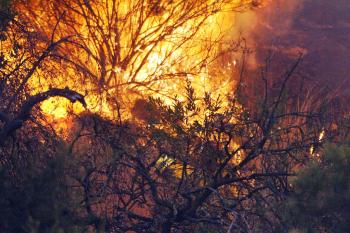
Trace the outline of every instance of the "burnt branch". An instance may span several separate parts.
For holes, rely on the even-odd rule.
[[[4,113],[0,113],[0,119],[5,123],[0,132],[0,144],[2,146],[9,136],[10,135],[22,126],[24,122],[30,118],[32,109],[37,105],[46,100],[52,97],[63,97],[69,100],[73,103],[77,101],[81,103],[86,108],[86,103],[83,95],[75,91],[71,90],[67,88],[61,89],[57,88],[53,88],[47,91],[37,94],[30,97],[23,103],[19,110],[17,115],[13,119],[9,119]]]

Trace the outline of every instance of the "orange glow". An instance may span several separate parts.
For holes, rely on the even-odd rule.
[[[33,27],[47,38],[51,37],[57,40],[66,36],[72,36],[73,41],[77,39],[81,46],[85,46],[83,51],[73,45],[68,43],[59,47],[58,51],[62,54],[68,53],[69,58],[77,64],[73,65],[69,62],[48,62],[52,70],[56,70],[52,76],[45,71],[38,70],[35,76],[30,81],[30,86],[34,93],[45,90],[51,86],[60,87],[68,87],[86,95],[88,110],[112,119],[116,114],[116,105],[122,108],[127,117],[130,108],[136,99],[143,98],[150,96],[162,98],[165,102],[170,104],[173,97],[177,96],[180,100],[184,97],[184,89],[187,79],[191,82],[198,96],[204,96],[205,92],[210,92],[214,98],[228,94],[235,86],[240,67],[240,61],[234,55],[236,51],[231,51],[233,45],[227,42],[237,36],[235,17],[237,13],[232,10],[246,11],[263,6],[269,1],[247,0],[216,1],[212,0],[188,1],[193,3],[192,7],[200,9],[205,1],[216,13],[205,14],[182,21],[180,10],[188,10],[190,14],[196,13],[187,7],[185,0],[177,0],[160,7],[159,11],[140,24],[139,20],[147,16],[138,16],[149,5],[139,6],[140,2],[150,5],[152,1],[124,0],[113,0],[93,1],[80,9],[74,0],[62,1],[61,6],[59,1],[48,1],[44,7],[40,1],[31,0],[25,5],[18,5],[19,9],[30,19],[35,19]],[[79,104],[72,104],[61,98],[52,98],[41,105],[42,111],[56,119],[65,118],[70,110],[77,114],[86,110]],[[62,23],[57,19],[59,11],[62,15]],[[65,8],[64,2],[70,3],[72,8]],[[55,12],[51,12],[45,8],[54,10],[63,7]],[[116,9],[119,16],[113,19]],[[245,23],[249,23],[250,17],[247,17]],[[134,34],[140,42],[135,42]],[[129,16],[131,11],[136,16]],[[72,26],[66,22],[73,21]],[[104,31],[102,35],[98,30]],[[138,35],[134,33],[139,30]]]

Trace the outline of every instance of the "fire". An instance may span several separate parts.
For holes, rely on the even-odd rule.
[[[323,130],[319,133],[318,140],[318,142],[321,143],[325,137],[326,136],[326,132],[325,129],[321,129]],[[311,156],[315,156],[317,157],[321,156],[317,153],[315,155],[315,147],[316,146],[312,145],[309,150]]]
[[[198,95],[203,96],[208,91],[215,97],[224,96],[235,87],[240,62],[235,56],[234,44],[228,42],[235,36],[235,10],[248,10],[262,6],[269,1],[245,0],[212,0],[190,1],[179,0],[166,2],[160,1],[115,0],[89,1],[79,5],[73,0],[61,1],[47,1],[44,6],[40,1],[31,0],[19,3],[17,7],[27,18],[33,20],[33,29],[40,32],[44,41],[50,38],[57,40],[63,37],[69,37],[69,43],[58,46],[59,62],[47,61],[50,70],[56,70],[51,76],[40,69],[30,81],[30,86],[34,93],[47,89],[51,86],[68,87],[86,94],[87,109],[113,119],[116,113],[116,106],[123,108],[126,115],[136,99],[152,96],[162,98],[166,103],[170,103],[175,95],[182,100],[186,82],[190,80]],[[41,105],[42,112],[56,119],[67,117],[69,110],[77,114],[86,110],[79,104],[73,104],[59,98],[52,98]],[[188,11],[186,15],[183,11]]]

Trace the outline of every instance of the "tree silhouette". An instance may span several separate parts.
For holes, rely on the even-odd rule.
[[[104,100],[121,103],[124,101],[128,104],[134,100],[150,93],[157,93],[171,98],[185,82],[189,78],[197,79],[205,74],[212,63],[226,52],[233,52],[238,50],[238,45],[234,43],[227,43],[222,41],[225,32],[215,22],[215,16],[223,11],[243,10],[252,6],[252,1],[240,1],[231,3],[224,0],[217,0],[213,1],[201,0],[152,1],[148,0],[127,1],[121,0],[97,1],[65,0],[60,2],[55,1],[43,2],[35,4],[17,4],[20,10],[27,13],[28,22],[36,19],[32,26],[44,42],[51,39],[50,29],[55,28],[56,22],[60,22],[56,28],[56,35],[63,38],[69,36],[71,41],[63,46],[54,54],[58,61],[57,67],[63,66],[61,78],[55,76],[53,80],[58,79],[66,80],[69,85],[86,90],[89,95],[94,95],[103,99],[95,105],[101,104]]]
[[[72,186],[81,193],[80,199],[87,215],[95,219],[92,223],[98,229],[103,224],[105,231],[166,232],[184,232],[197,229],[200,225],[214,226],[219,230],[256,231],[275,232],[282,218],[272,203],[282,201],[290,190],[290,177],[295,175],[298,166],[310,158],[310,150],[317,142],[320,146],[319,134],[322,127],[319,120],[323,115],[321,108],[306,112],[295,112],[290,103],[299,104],[287,94],[287,82],[292,78],[299,61],[297,61],[284,76],[278,92],[262,93],[263,105],[253,111],[242,106],[237,99],[231,98],[226,101],[214,99],[208,94],[202,98],[198,96],[189,83],[187,87],[187,99],[183,101],[177,100],[170,106],[165,104],[159,99],[152,99],[136,105],[147,106],[148,115],[141,115],[142,124],[138,125],[132,122],[114,123],[95,116],[83,116],[78,123],[71,150],[77,160],[76,165],[81,168],[79,175],[73,169],[72,174]],[[225,108],[222,103],[230,103]]]

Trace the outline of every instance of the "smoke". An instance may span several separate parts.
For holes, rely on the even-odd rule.
[[[281,44],[280,43],[284,37],[292,32],[293,25],[300,10],[302,9],[304,2],[303,0],[275,0],[273,1],[268,1],[263,7],[240,13],[234,15],[235,19],[235,23],[231,34],[234,39],[238,39],[238,37],[244,38],[247,44],[247,47],[252,51],[247,62],[248,68],[255,70],[261,63],[261,59],[258,57],[267,50],[276,50],[278,49],[294,57],[300,51],[306,54],[307,50],[304,48],[299,47],[293,48],[285,48],[281,49]]]
[[[272,52],[275,58],[278,62],[277,69],[281,69],[291,63],[301,52],[304,58],[300,68],[304,77],[322,86],[327,86],[331,88],[342,86],[342,90],[346,92],[345,83],[349,82],[350,68],[350,61],[349,57],[350,51],[350,2],[347,0],[274,0],[269,2],[264,7],[247,12],[235,15],[235,25],[231,35],[235,40],[239,36],[245,37],[247,45],[252,52],[248,60],[248,68],[254,70],[264,63],[268,53]]]
[[[254,9],[240,14],[236,14],[235,22],[235,29],[240,33],[249,38],[250,36],[262,33],[267,34],[272,32],[274,36],[281,35],[289,31],[290,27],[293,22],[298,10],[300,10],[303,5],[303,0],[274,0],[266,3],[263,7]]]

